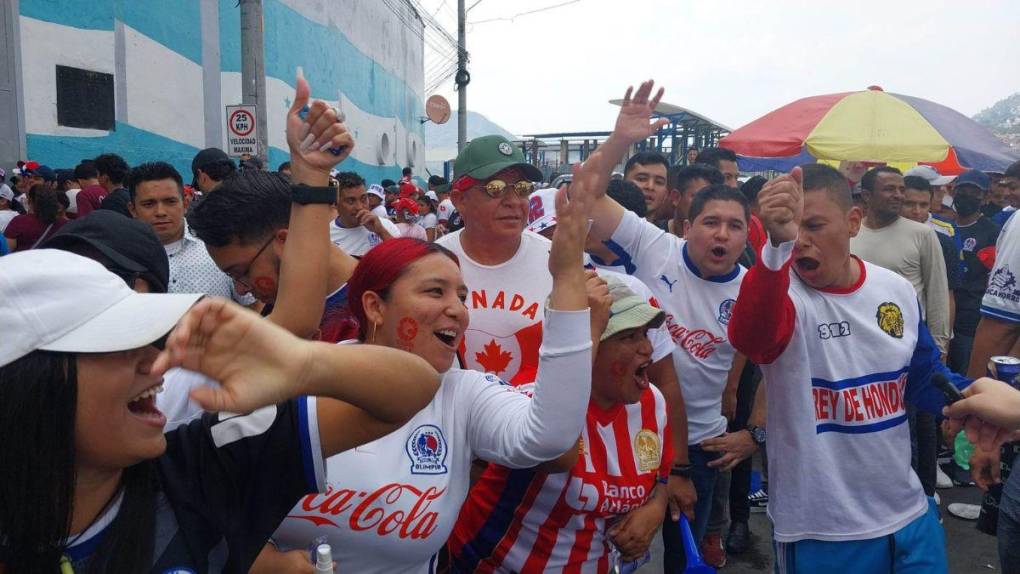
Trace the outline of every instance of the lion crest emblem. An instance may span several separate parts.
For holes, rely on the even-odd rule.
[[[885,302],[880,304],[877,310],[876,317],[878,325],[882,331],[893,337],[898,339],[903,337],[904,331],[904,320],[902,312],[899,306],[892,302]]]

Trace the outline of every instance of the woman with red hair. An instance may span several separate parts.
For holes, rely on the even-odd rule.
[[[550,252],[549,267],[555,282],[547,306],[537,382],[533,394],[522,394],[492,374],[451,368],[468,326],[467,293],[456,256],[442,246],[404,237],[382,243],[364,255],[349,282],[349,305],[361,324],[359,342],[402,349],[419,356],[444,375],[435,399],[397,432],[327,460],[329,488],[325,493],[307,497],[291,510],[251,572],[309,571],[308,545],[328,540],[339,571],[365,573],[434,572],[437,556],[449,536],[469,489],[472,460],[481,459],[513,468],[534,468],[573,450],[582,429],[591,390],[592,366],[592,330],[600,334],[608,321],[609,291],[599,278],[587,275],[581,265],[590,205],[587,200],[566,201],[565,191],[557,198],[559,221]],[[490,348],[507,364],[515,360],[512,341],[493,333]],[[573,463],[557,461],[543,469],[566,471]]]

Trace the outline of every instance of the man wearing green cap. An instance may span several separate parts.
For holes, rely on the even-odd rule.
[[[549,241],[537,234],[524,231],[528,218],[528,197],[542,176],[538,169],[525,161],[522,151],[503,137],[494,135],[476,138],[456,157],[450,198],[464,222],[463,229],[444,236],[437,242],[458,254],[465,281],[470,292],[466,303],[470,313],[470,325],[465,334],[462,350],[465,367],[490,372],[515,385],[534,382],[542,336],[544,302],[552,288],[552,278],[547,268]]]

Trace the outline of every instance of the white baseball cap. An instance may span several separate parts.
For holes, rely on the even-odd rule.
[[[60,250],[36,249],[11,254],[0,259],[0,334],[0,366],[6,365],[36,350],[78,353],[103,353],[130,350],[150,344],[167,334],[191,306],[201,298],[203,294],[140,294],[129,288],[123,279],[110,272],[96,261]]]
[[[938,186],[945,185],[953,181],[957,177],[953,176],[944,176],[932,167],[927,165],[918,165],[904,173],[904,176],[917,176],[927,180],[929,184]]]
[[[437,195],[435,191],[431,190],[430,190],[425,193],[425,197],[434,202],[439,202],[438,196]]]
[[[381,185],[377,184],[372,184],[367,188],[367,193],[374,195],[380,199],[385,200],[385,192]]]
[[[14,193],[8,185],[0,183],[0,199],[5,199],[12,202],[15,196]]]
[[[534,191],[529,197],[529,219],[527,230],[537,233],[556,225],[557,221],[555,203],[555,197],[557,190],[553,188],[546,188]]]

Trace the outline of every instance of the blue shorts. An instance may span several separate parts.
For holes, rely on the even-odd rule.
[[[858,541],[824,541],[807,539],[791,543],[774,543],[776,560],[774,570],[775,574],[813,574],[821,572],[836,572],[843,574],[942,574],[948,573],[944,531],[938,520],[938,510],[933,498],[929,498],[929,508],[927,512],[893,534],[878,538]]]

